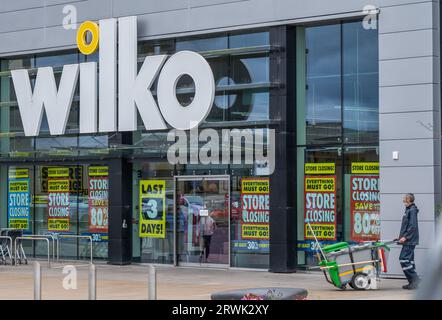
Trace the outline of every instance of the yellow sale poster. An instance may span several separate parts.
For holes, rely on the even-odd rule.
[[[139,229],[139,237],[160,238],[165,238],[166,234],[166,207],[165,203],[166,189],[166,180],[140,180],[139,199],[140,216]]]
[[[305,176],[305,217],[304,232],[306,240],[313,239],[315,235],[318,240],[336,240],[336,176]]]
[[[25,168],[14,168],[10,167],[8,173],[8,228],[27,230],[30,228],[30,216],[31,200],[30,187],[29,170]]]
[[[69,179],[49,179],[48,182],[48,231],[59,232],[68,232],[70,229],[70,213],[69,190]]]
[[[74,166],[52,167],[42,166],[40,170],[41,184],[41,191],[44,193],[48,192],[48,184],[50,179],[68,179],[69,183],[69,191],[72,195],[83,191],[83,166]]]
[[[269,240],[269,191],[269,178],[243,178],[241,181],[241,239],[246,240]]]

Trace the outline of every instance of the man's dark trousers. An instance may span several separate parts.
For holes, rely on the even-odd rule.
[[[414,283],[418,278],[415,268],[414,256],[414,252],[415,246],[413,245],[403,245],[401,252],[400,251],[399,261],[401,265],[403,271],[405,275],[409,282],[410,283]]]

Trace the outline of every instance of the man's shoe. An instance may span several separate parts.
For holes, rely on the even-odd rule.
[[[407,285],[403,285],[402,288],[406,290],[410,290],[411,289],[410,285],[412,284],[405,284]]]
[[[417,279],[413,281],[409,284],[411,290],[412,289],[417,289],[421,281],[420,279]]]
[[[418,288],[418,285],[420,281],[418,280],[417,280],[413,282],[405,285],[401,287],[404,289],[407,290],[414,290]]]

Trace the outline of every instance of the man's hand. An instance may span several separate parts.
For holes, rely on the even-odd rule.
[[[403,237],[399,239],[399,243],[403,243],[402,244],[406,242],[408,240],[404,237]]]

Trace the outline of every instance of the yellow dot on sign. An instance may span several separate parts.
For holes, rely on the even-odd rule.
[[[77,44],[78,48],[83,55],[88,55],[92,54],[97,50],[99,42],[99,26],[95,22],[89,21],[85,21],[79,28],[77,34]],[[91,32],[91,42],[87,44],[86,38],[87,32]]]

